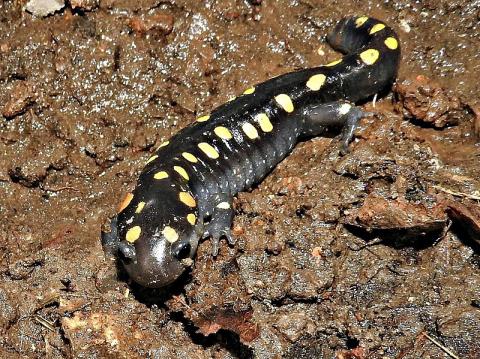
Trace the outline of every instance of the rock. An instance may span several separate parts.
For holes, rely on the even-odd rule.
[[[36,16],[45,17],[63,8],[65,4],[63,0],[31,0],[25,5],[25,10],[31,13]]]

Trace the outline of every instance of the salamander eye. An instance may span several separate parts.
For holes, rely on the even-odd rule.
[[[191,248],[191,247],[190,243],[186,242],[183,242],[178,245],[174,252],[174,256],[180,261],[190,256]]]

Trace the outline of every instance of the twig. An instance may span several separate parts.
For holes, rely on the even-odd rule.
[[[347,243],[347,247],[351,250],[355,252],[360,251],[364,249],[369,247],[374,246],[383,242],[383,239],[377,237],[372,240],[364,244],[358,246],[354,248],[354,247]],[[374,253],[372,252],[371,252],[372,254]]]
[[[38,315],[34,315],[33,318],[34,320],[42,326],[49,330],[53,332],[55,331],[54,324],[55,323],[51,322],[44,318]]]
[[[429,335],[429,334],[425,332],[422,334],[434,344],[444,351],[444,352],[450,356],[455,359],[460,359],[452,350],[446,347],[436,339]]]
[[[469,194],[461,192],[458,192],[435,185],[432,185],[432,187],[446,193],[453,195],[453,196],[462,197],[468,198],[474,200],[480,200],[480,196]]]
[[[441,240],[445,238],[453,223],[450,219],[447,219],[447,223],[445,227],[443,229],[441,235],[437,238],[435,240],[433,245],[436,246]]]
[[[79,192],[79,189],[69,186],[57,187],[41,186],[42,190],[49,192],[60,192],[65,190],[69,190],[77,192]]]

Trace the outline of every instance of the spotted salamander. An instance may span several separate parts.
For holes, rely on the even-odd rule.
[[[162,287],[175,281],[193,262],[199,240],[209,236],[213,238],[213,256],[218,253],[219,239],[223,236],[233,243],[230,231],[233,216],[232,197],[240,191],[246,190],[266,176],[292,149],[299,139],[322,134],[331,127],[342,127],[341,148],[346,150],[360,118],[367,115],[354,103],[389,89],[396,77],[400,55],[400,48],[395,32],[383,23],[372,18],[363,16],[342,19],[327,37],[328,42],[346,56],[326,65],[287,73],[247,89],[241,96],[196,119],[195,123],[186,127],[160,146],[148,160],[132,193],[127,194],[117,214],[111,221],[111,232],[102,232],[102,242],[105,252],[119,259],[132,279],[145,287]]]

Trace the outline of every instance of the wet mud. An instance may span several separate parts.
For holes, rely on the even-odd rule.
[[[289,0],[159,1],[89,0],[55,4],[49,16],[35,16],[31,1],[3,1],[0,8],[0,358],[479,358],[480,348],[480,106],[478,75],[480,68],[480,3],[476,1],[345,1]],[[340,56],[326,45],[325,36],[340,17],[365,14],[385,21],[398,32],[403,53],[398,80],[389,94],[363,106],[376,116],[364,119],[349,154],[340,157],[337,138],[315,138],[301,143],[261,184],[235,198],[234,247],[223,241],[218,258],[212,258],[210,241],[201,242],[193,270],[169,288],[151,291],[137,286],[103,257],[99,235],[156,147],[182,127],[256,83],[290,71],[329,62]]]

